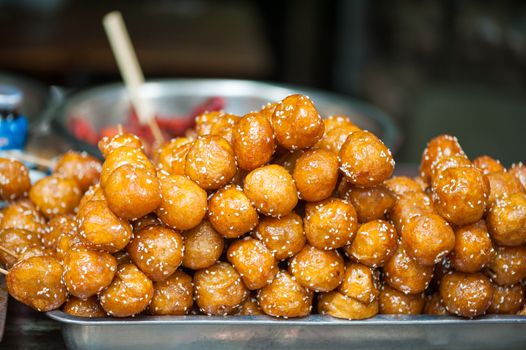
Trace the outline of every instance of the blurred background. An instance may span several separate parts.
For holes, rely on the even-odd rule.
[[[523,135],[526,127],[526,1],[427,0],[421,1],[397,0],[245,0],[115,0],[111,1],[77,0],[0,0],[0,70],[29,76],[49,85],[82,88],[121,79],[101,24],[101,18],[107,12],[117,9],[123,13],[146,77],[217,77],[251,79],[297,84],[342,93],[376,105],[393,118],[403,131],[403,145],[396,158],[403,162],[417,162],[427,140],[445,131],[457,135],[470,157],[486,154],[499,158],[506,164],[525,159],[526,139]]]

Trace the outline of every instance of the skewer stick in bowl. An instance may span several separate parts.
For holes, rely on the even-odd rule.
[[[8,271],[2,268],[0,268],[0,273],[4,275],[7,275],[8,273]]]
[[[28,153],[16,151],[4,151],[4,155],[10,158],[23,162],[32,163],[38,166],[43,168],[52,169],[54,165],[53,161],[48,159],[33,155]]]
[[[141,88],[144,83],[144,77],[123,20],[121,13],[117,11],[113,11],[104,16],[103,20],[103,24],[123,80],[129,93],[132,104],[138,115],[141,124],[148,124],[151,130],[157,144],[161,145],[164,141],[161,131],[154,117],[154,113],[148,101],[141,96]]]
[[[16,253],[9,249],[2,246],[0,246],[0,251],[2,251],[12,256],[17,259],[18,259],[18,255]]]

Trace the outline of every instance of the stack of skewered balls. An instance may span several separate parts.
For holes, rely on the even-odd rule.
[[[487,156],[470,161],[454,137],[443,135],[431,140],[423,154],[420,177],[391,177],[395,165],[389,149],[374,135],[354,125],[346,116],[334,116],[323,119],[306,96],[293,95],[240,117],[222,112],[204,113],[196,118],[196,129],[159,147],[149,160],[138,137],[123,132],[98,143],[105,160],[102,166],[95,158],[71,152],[60,158],[52,175],[30,186],[26,168],[16,161],[0,160],[0,197],[10,202],[0,221],[0,260],[7,270],[8,290],[14,298],[38,310],[47,311],[62,307],[65,312],[82,317],[131,316],[144,312],[156,315],[178,315],[201,313],[209,315],[269,315],[279,317],[302,317],[314,312],[349,319],[369,318],[377,314],[453,314],[469,318],[488,313],[525,314],[523,284],[526,274],[526,167],[518,163],[507,170],[497,161]]]

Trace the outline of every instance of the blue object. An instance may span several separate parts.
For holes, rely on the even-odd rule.
[[[21,91],[15,87],[8,85],[0,85],[0,150],[11,150],[16,149],[21,150],[25,147],[28,131],[28,121],[25,116],[17,112],[17,109],[22,101],[23,95]]]

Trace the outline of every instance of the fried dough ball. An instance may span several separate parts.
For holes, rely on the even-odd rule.
[[[393,172],[395,163],[390,151],[375,135],[367,131],[358,131],[351,134],[344,143],[339,154],[340,164],[340,168],[348,180],[354,185],[362,187],[371,187],[381,183],[390,177]]]
[[[311,245],[319,249],[336,249],[342,247],[351,243],[356,231],[358,227],[356,211],[350,202],[336,198],[330,198],[323,201],[314,203],[307,203],[305,210],[304,227],[306,238]]]
[[[273,281],[268,285],[259,290],[257,296],[259,306],[264,313],[271,316],[288,318],[291,317],[301,317],[309,315],[312,308],[313,292],[299,284],[295,278],[286,271],[280,270],[277,274]]]
[[[493,284],[493,291],[494,289],[492,300],[490,305],[488,309],[488,314],[516,314],[520,309],[523,303],[524,299],[524,293],[523,288],[520,284],[500,286],[501,285]]]
[[[222,117],[226,113],[223,111],[207,111],[195,117],[197,135],[202,136],[206,135],[210,135],[211,129],[213,124]]]
[[[520,181],[524,189],[526,190],[526,166],[521,162],[517,163],[512,164],[508,171],[508,173],[509,173]]]
[[[271,122],[275,133],[276,139],[280,145],[290,150],[303,149],[313,146],[323,136],[324,130],[324,124],[322,119],[311,100],[306,96],[295,94],[287,97],[278,104],[271,118]]]
[[[413,217],[423,215],[434,214],[435,212],[430,198],[424,192],[408,192],[398,198],[394,205],[389,212],[389,215],[395,226],[398,232],[401,232],[403,228]]]
[[[298,201],[297,190],[292,177],[286,169],[278,165],[272,164],[254,170],[247,175],[244,182],[244,192],[258,211],[266,215],[274,217],[280,217],[289,214],[294,208]]]
[[[63,235],[68,235],[75,234],[77,229],[76,221],[74,216],[69,214],[63,215],[58,215],[51,218],[48,223],[45,229],[45,232],[42,236],[42,242],[46,248],[56,249],[59,237]]]
[[[233,147],[238,164],[240,168],[250,171],[259,167],[269,162],[275,150],[275,144],[272,126],[267,118],[261,114],[256,112],[251,112],[239,120],[233,131]]]
[[[449,315],[449,313],[443,304],[442,299],[439,292],[437,291],[427,297],[426,298],[423,313],[429,315],[443,315],[441,316]]]
[[[226,140],[218,136],[201,136],[196,140],[186,156],[185,173],[187,176],[205,190],[214,190],[219,188],[230,182],[236,173],[237,170],[235,156],[231,146]]]
[[[248,297],[241,305],[239,310],[238,315],[243,316],[249,316],[264,315],[264,314],[260,308],[257,303],[257,298],[255,297]]]
[[[23,251],[18,255],[18,261],[24,260],[31,257],[36,256],[52,256],[57,257],[55,251],[52,250],[42,246],[32,246],[30,247],[29,247]]]
[[[438,213],[449,222],[458,225],[464,225],[474,223],[481,219],[486,209],[486,203],[489,193],[489,185],[485,177],[480,170],[473,167],[459,167],[457,168],[449,168],[442,172],[433,180],[432,189],[434,206]]]
[[[42,235],[45,231],[46,223],[44,218],[35,207],[34,204],[27,200],[21,200],[8,205],[3,211],[3,215],[0,222],[0,228],[3,229],[13,228],[22,229]]]
[[[250,290],[254,290],[259,289],[271,283],[278,271],[277,263],[271,251],[267,249],[261,241],[248,237],[233,242],[230,246],[227,252],[227,256],[228,260],[239,273],[246,287]]]
[[[303,150],[297,150],[295,151],[286,151],[283,153],[275,157],[273,163],[281,166],[284,168],[292,175],[297,161],[305,151]]]
[[[139,149],[127,147],[121,147],[109,154],[103,164],[100,179],[100,184],[102,188],[104,188],[108,179],[115,170],[125,165],[130,165],[136,168],[140,168],[150,174],[155,175],[156,173],[155,167],[145,154]]]
[[[151,213],[140,218],[135,220],[131,223],[132,225],[133,232],[136,233],[143,229],[147,227],[154,226],[162,226],[162,224],[158,217],[155,214]]]
[[[431,266],[439,262],[445,256],[451,252],[455,246],[455,234],[450,226],[441,216],[434,214],[428,214],[412,218],[402,230],[401,236],[405,243],[408,253],[421,265]]]
[[[129,133],[119,133],[111,137],[104,136],[98,143],[98,147],[102,154],[104,158],[108,158],[109,154],[113,153],[117,149],[122,147],[126,147],[143,151],[143,145],[139,137],[133,134]]]
[[[22,229],[12,228],[0,229],[0,245],[5,248],[15,253],[19,257],[25,251],[33,247],[41,245],[37,234],[33,232]],[[0,251],[0,264],[6,268],[10,268],[17,262],[17,258],[3,251]]]
[[[469,168],[473,167],[473,163],[463,154],[461,155],[455,155],[442,157],[437,159],[431,166],[431,182],[444,171],[451,168],[465,167]]]
[[[93,200],[93,201],[98,200],[106,200],[104,194],[104,192],[100,186],[100,184],[96,184],[96,185],[91,186],[83,195],[77,207],[77,212],[82,210],[82,207],[87,203]]]
[[[526,193],[516,193],[505,199],[500,200],[491,207],[487,217],[487,224],[492,237],[499,245],[516,246],[526,243]]]
[[[128,245],[127,250],[130,257],[137,267],[149,278],[154,281],[162,281],[166,279],[175,272],[182,262],[184,249],[184,244],[182,236],[174,230],[163,226],[151,226],[143,229],[136,233]]]
[[[368,304],[374,301],[379,296],[378,283],[378,275],[374,270],[367,266],[357,263],[352,263],[350,262],[346,264],[343,280],[338,289],[338,291],[344,295],[355,299],[363,303]]]
[[[196,270],[203,269],[211,266],[218,261],[223,251],[224,245],[224,239],[213,227],[208,220],[203,220],[198,226],[182,233],[184,238],[184,255],[182,263],[184,267]]]
[[[210,130],[210,135],[214,135],[219,136],[223,138],[231,145],[233,145],[234,136],[234,132],[238,122],[241,118],[237,116],[232,114],[224,113],[217,120],[212,123]]]
[[[229,263],[223,262],[218,262],[210,267],[197,271],[194,276],[194,296],[200,311],[208,315],[220,315],[224,316],[236,313],[241,303],[245,300],[248,295],[248,291],[244,285],[238,272]]]
[[[306,245],[301,251],[291,259],[289,266],[289,270],[299,283],[305,287],[317,292],[328,292],[338,287],[343,280],[345,267],[343,259],[337,251],[332,251],[320,250],[310,245]]]
[[[71,234],[65,234],[58,237],[56,247],[55,256],[63,263],[64,263],[70,250],[74,247],[79,246],[85,244],[81,240],[78,234],[75,232]]]
[[[509,173],[503,172],[498,173],[491,173],[486,175],[490,188],[490,192],[488,202],[492,204],[496,201],[500,199],[504,199],[514,194],[524,192],[522,185],[519,180]]]
[[[49,256],[35,256],[21,261],[14,265],[9,271],[6,278],[7,287],[10,295],[17,300],[41,312],[51,311],[60,307],[67,300],[67,292],[62,279],[63,270],[61,264],[56,258]]]
[[[318,312],[323,315],[328,315],[338,318],[353,320],[370,318],[376,315],[379,310],[379,304],[377,300],[367,304],[355,299],[351,297],[348,297],[336,291],[332,291],[327,293],[320,293],[318,300]]]
[[[430,183],[433,163],[434,163],[441,158],[452,156],[463,156],[465,155],[456,137],[444,134],[436,137],[429,141],[422,155],[420,170],[420,176],[426,183]]]
[[[263,105],[259,111],[260,115],[261,114],[270,121],[270,120],[272,117],[278,104],[277,102],[270,102],[264,105]]]
[[[455,228],[455,246],[450,256],[450,260],[452,265],[457,271],[471,273],[478,272],[490,262],[493,252],[493,245],[485,223],[482,219],[480,222]]]
[[[185,315],[191,310],[193,303],[193,297],[194,289],[192,279],[190,276],[180,270],[178,270],[165,280],[158,282],[154,282],[154,292],[152,300],[148,308],[149,313],[155,315]]]
[[[102,308],[110,315],[116,317],[126,317],[135,315],[146,309],[153,297],[154,290],[152,281],[133,264],[123,264],[118,267],[113,280],[110,285],[99,294],[99,298]]]
[[[63,311],[68,314],[73,316],[91,318],[105,317],[106,315],[105,311],[102,308],[96,296],[85,299],[78,298],[71,295],[68,300],[63,307]]]
[[[29,192],[29,198],[42,213],[45,216],[49,218],[56,215],[72,213],[79,203],[81,196],[81,192],[76,181],[72,179],[52,175],[44,178],[36,182],[31,188]]]
[[[96,294],[108,286],[113,280],[117,266],[117,262],[115,258],[107,252],[90,250],[81,246],[74,246],[67,254],[64,263],[64,270],[63,279],[69,293],[79,298],[87,298]]]
[[[340,151],[348,136],[354,132],[361,131],[361,129],[351,122],[347,120],[343,121],[340,123],[335,121],[330,117],[324,120],[325,128],[325,132],[321,139],[316,143],[315,147],[326,150],[330,151],[337,155]]]
[[[374,220],[385,218],[385,214],[394,206],[396,200],[393,194],[383,185],[379,185],[368,188],[350,187],[345,193],[342,198],[349,200],[356,210],[359,223],[365,223]]]
[[[0,200],[7,201],[15,200],[15,199],[26,196],[31,186],[28,170],[24,164],[16,160],[0,158]]]
[[[311,202],[323,200],[330,197],[336,186],[338,178],[338,159],[335,153],[321,149],[315,149],[304,152],[297,160],[292,175],[298,190],[299,197],[304,200]]]
[[[306,240],[303,228],[303,222],[301,217],[292,211],[291,213],[280,218],[264,217],[266,218],[261,219],[255,231],[256,235],[274,255],[277,260],[281,260],[286,259],[295,255],[304,247]]]
[[[421,265],[408,254],[407,249],[402,241],[400,241],[396,250],[392,257],[386,262],[383,269],[385,277],[385,281],[392,287],[406,294],[415,294],[422,293],[430,283],[433,275],[434,267]]]
[[[159,170],[166,173],[171,174],[184,175],[184,172],[186,160],[186,155],[194,142],[191,139],[186,137],[176,137],[158,148],[155,154],[155,161]]]
[[[351,245],[345,246],[345,252],[350,258],[370,267],[382,267],[388,259],[393,255],[397,247],[398,235],[394,227],[388,221],[380,220],[374,220],[360,226]]]
[[[505,169],[499,161],[487,155],[483,155],[478,157],[473,160],[473,165],[481,170],[485,175],[491,173],[498,172],[498,173],[506,171],[505,170]]]
[[[515,284],[519,282],[526,277],[526,245],[511,247],[500,246],[495,248],[495,253],[492,258],[485,271],[488,276],[496,283],[500,285]]]
[[[243,191],[240,186],[227,185],[227,186],[215,192],[209,200],[208,209],[209,207],[208,216],[210,222],[215,229],[226,238],[236,238],[252,230],[258,224],[258,216],[257,212]]]
[[[109,208],[105,201],[91,201],[84,206],[82,211],[78,213],[77,218],[79,230],[79,236],[84,244],[90,248],[98,250],[104,250],[111,253],[116,252],[124,248],[128,243],[132,235],[132,229],[130,224],[125,220],[116,216]]]
[[[421,314],[424,308],[425,302],[424,293],[410,294],[406,294],[386,284],[382,286],[379,297],[380,309],[380,314],[392,314],[415,315]]]
[[[102,168],[101,163],[98,159],[83,152],[68,151],[59,158],[54,168],[54,173],[63,176],[61,177],[71,178],[77,181],[78,184],[81,191],[84,192],[91,186],[98,182]]]
[[[161,198],[161,202],[156,212],[161,221],[177,230],[185,230],[190,229],[198,225],[205,216],[207,208],[207,193],[194,182],[184,176],[178,175],[172,175],[160,178]]]
[[[421,186],[418,182],[411,178],[404,176],[394,176],[384,182],[384,186],[393,194],[397,197],[400,197],[409,192],[422,192]]]
[[[489,279],[481,273],[470,274],[459,272],[453,272],[451,271],[442,277],[439,290],[445,307],[448,311],[459,316],[471,318],[485,314],[492,301],[493,293],[493,287]]]

